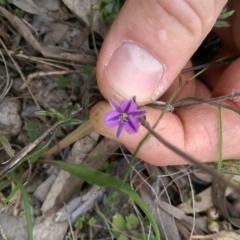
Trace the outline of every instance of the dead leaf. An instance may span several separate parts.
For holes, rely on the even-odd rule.
[[[73,194],[76,189],[80,190],[80,187],[76,187],[79,183],[84,182],[72,176],[68,173],[62,170],[59,173],[57,178],[54,183],[43,204],[41,209],[44,213],[48,212],[50,214],[61,207],[64,202],[68,202],[71,198]],[[81,164],[92,149],[96,145],[99,135],[95,133],[91,133],[91,134],[83,138],[75,143],[69,155],[68,156],[67,161],[77,164]]]
[[[55,221],[58,222],[62,222],[66,221],[70,219],[72,223],[75,223],[79,217],[87,213],[87,211],[88,211],[94,207],[95,202],[99,200],[102,196],[105,190],[104,188],[94,185],[87,191],[87,192],[80,196],[71,200],[67,205],[62,207],[55,215]]]
[[[40,0],[33,0],[36,4],[38,6],[41,8],[47,9],[49,11],[57,11],[59,10],[61,5],[61,1],[59,0],[50,0],[52,1],[47,0],[43,0],[39,1]]]
[[[201,181],[209,183],[212,183],[213,176],[212,176],[205,172],[200,170],[196,171],[193,171],[192,174],[193,175],[199,179]]]
[[[103,38],[105,37],[112,23],[110,22],[107,23],[100,20],[100,15],[98,7],[99,5],[99,1],[97,0],[91,0],[93,1],[85,0],[80,0],[82,1],[76,0],[62,0],[67,7],[74,13],[83,21],[84,21],[86,25],[91,27],[91,29],[97,33]],[[92,14],[92,26],[90,26],[89,18]]]
[[[47,47],[40,44],[33,36],[26,25],[15,15],[12,14],[4,8],[0,7],[0,15],[3,17],[7,18],[8,20],[27,42],[44,56],[50,58],[61,59],[67,61],[72,61],[80,63],[86,65],[94,65],[96,62],[96,57],[92,56],[88,56],[84,54],[80,53],[75,53],[77,52],[76,50],[72,51],[53,46],[49,46]]]
[[[39,201],[44,202],[44,201],[46,198],[46,197],[50,190],[59,172],[59,169],[55,169],[49,177],[39,185],[35,191],[34,190],[33,196],[36,197]]]
[[[30,13],[36,15],[41,15],[47,12],[43,9],[41,9],[31,0],[13,0],[12,4],[13,4],[22,10],[28,13]]]
[[[56,45],[65,35],[69,29],[69,25],[67,25],[63,23],[57,23],[53,22],[49,24],[50,31],[45,35],[44,39],[44,43],[47,45]]]
[[[80,47],[85,41],[88,37],[91,32],[90,31],[88,27],[86,27],[80,32],[79,30],[79,33],[75,36],[73,38],[71,42],[73,50],[74,49],[76,49]]]
[[[151,189],[151,188],[142,180],[147,178],[142,174],[142,177],[138,176],[141,174],[136,174],[134,177],[134,184],[138,190],[141,196],[144,201],[149,207],[155,218],[161,233],[161,239],[176,240],[180,239],[180,238],[176,225],[174,217],[172,216],[157,204],[155,200],[152,196]]]
[[[208,188],[196,195],[201,198],[201,201],[197,202],[195,200],[195,207],[193,210],[192,205],[192,201],[191,199],[186,202],[184,202],[179,205],[178,204],[178,208],[185,212],[187,214],[192,214],[194,210],[197,213],[205,211],[211,207],[213,206],[211,192],[211,187]]]
[[[186,224],[191,227],[194,221],[192,216],[187,216],[183,211],[172,205],[168,203],[163,201],[157,200],[157,204],[163,209],[167,212],[172,216],[181,221],[183,225],[187,225]],[[206,225],[206,220],[200,217],[195,219],[195,228],[197,228],[203,232],[206,232],[207,230]],[[182,222],[183,220],[184,222],[184,223]]]
[[[218,181],[214,180],[213,182],[212,189],[212,199],[214,206],[215,207],[217,208],[221,215],[223,215],[230,223],[239,228],[240,228],[240,219],[230,217],[227,209],[226,200],[225,195],[226,197],[226,191],[228,187],[225,182]],[[229,175],[225,176],[230,179],[228,180],[232,180],[233,178],[233,176]]]

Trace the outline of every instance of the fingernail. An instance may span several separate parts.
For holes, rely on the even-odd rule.
[[[108,81],[115,91],[119,93],[123,97],[128,98],[132,98],[134,95],[138,101],[145,101],[151,99],[159,88],[159,84],[161,83],[161,78],[163,74],[163,67],[161,63],[149,52],[140,46],[133,43],[128,42],[121,45],[114,53],[106,67],[106,73]]]

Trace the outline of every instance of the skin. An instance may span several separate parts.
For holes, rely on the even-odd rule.
[[[173,1],[161,0],[138,1],[134,0],[127,0],[106,38],[100,53],[97,68],[97,79],[99,88],[106,99],[113,98],[118,101],[126,97],[124,93],[119,94],[117,89],[113,88],[107,80],[106,69],[110,57],[123,42],[130,41],[137,43],[153,54],[164,66],[164,71],[163,75],[164,83],[160,92],[154,97],[166,101],[178,84],[178,73],[185,67],[191,67],[190,58],[206,36],[211,30],[219,14],[227,1],[223,0],[214,0],[210,1],[200,0],[177,0]],[[203,162],[214,161],[218,158],[218,111],[216,107],[208,105],[201,105],[194,107],[178,110],[173,113],[167,113],[155,130],[163,137],[176,146]],[[212,68],[203,75],[201,81],[195,79],[189,82],[187,81],[194,73],[182,74],[183,86],[175,101],[187,97],[198,97],[206,99],[228,94],[240,88],[240,58],[229,65]],[[115,129],[106,127],[103,121],[105,113],[111,109],[107,101],[102,101],[92,108],[90,116],[90,120],[97,132],[118,141],[123,144],[132,152],[133,152],[147,132],[142,126],[137,134],[130,135],[125,132],[117,139],[115,135]],[[239,140],[240,136],[240,115],[226,109],[222,109],[223,133],[223,159],[240,158]],[[240,14],[240,2],[236,0],[228,1],[229,9],[235,9],[235,13],[229,20],[231,27],[224,29],[216,29],[217,33],[221,39],[223,48],[216,58],[232,54],[238,54],[240,49],[240,34],[239,30]],[[168,165],[185,164],[185,160],[175,154],[153,138],[149,139],[142,147],[137,156],[154,165]],[[150,94],[145,99],[141,99],[139,103],[147,112],[146,116],[149,123],[153,125],[161,113],[161,110],[143,106],[151,102]],[[224,102],[239,109],[240,105],[239,99],[235,99]],[[141,97],[136,89],[135,95]],[[149,87],[146,83],[146,94]]]

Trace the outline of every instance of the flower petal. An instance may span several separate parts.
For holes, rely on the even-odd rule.
[[[137,132],[139,128],[139,124],[138,120],[134,117],[129,117],[128,122],[125,122],[124,125],[125,130],[130,134],[135,133]]]
[[[129,134],[136,133],[138,130],[140,125],[139,122],[138,117],[142,116],[147,112],[144,110],[139,110],[135,102],[136,101],[124,99],[120,104],[120,105],[112,99],[109,100],[109,101],[111,105],[115,110],[106,113],[105,117],[104,122],[107,127],[112,127],[117,126],[116,135],[118,138],[120,135],[124,128]]]
[[[115,110],[114,110],[112,111],[111,111],[107,113],[106,113],[104,121],[104,123],[107,127],[111,127],[116,126],[120,123],[119,118],[119,112]]]
[[[139,117],[145,115],[146,113],[146,111],[144,110],[137,110],[131,113],[131,115],[135,117]]]
[[[109,99],[109,101],[111,105],[114,109],[120,113],[122,112],[120,105],[117,105],[119,104],[112,99]]]
[[[116,137],[119,137],[124,127],[124,124],[126,123],[121,123],[121,121],[118,125],[118,127],[116,133]]]
[[[126,99],[122,101],[120,105],[122,112],[129,113],[133,112],[137,110],[137,106],[135,102],[132,100],[126,100]]]

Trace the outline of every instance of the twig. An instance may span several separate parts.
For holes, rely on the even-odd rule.
[[[94,49],[96,56],[98,56],[98,51],[96,43],[95,34],[93,28],[93,18],[94,20],[93,14],[94,16],[93,11],[92,14],[90,14],[90,18],[91,16],[90,21],[90,27],[92,38]],[[93,10],[93,4],[91,6],[91,10],[92,12]]]
[[[7,65],[4,55],[3,55],[1,50],[0,49],[0,54],[2,58],[5,68],[6,72],[6,82],[5,87],[4,87],[2,92],[0,96],[0,100],[5,97],[5,96],[8,92],[10,89],[12,85],[12,81],[9,76],[8,66]]]
[[[191,190],[192,206],[193,210],[193,218],[192,225],[191,229],[190,238],[191,239],[194,233],[194,231],[196,223],[196,204],[194,194],[194,190],[192,182],[190,176],[190,175],[186,170],[186,174],[187,176],[189,181],[189,185]]]
[[[67,220],[70,228],[70,232],[72,236],[72,239],[75,240],[76,240],[76,239],[73,229],[71,221],[69,214],[65,214],[67,215]],[[68,213],[66,204],[64,201],[64,206],[66,213]]]
[[[56,59],[54,59],[47,57],[41,57],[29,56],[19,53],[14,52],[16,51],[10,51],[10,54],[14,56],[14,57],[23,58],[33,62],[37,62],[54,67],[64,70],[69,70],[69,68],[59,65],[56,64],[61,64],[69,66],[80,67],[84,66],[86,65],[77,64],[73,62],[69,61],[65,61]]]
[[[39,137],[32,142],[30,143],[21,150],[12,158],[2,164],[3,166],[0,170],[0,177],[6,173],[10,170],[18,165],[26,156],[29,153],[48,135],[57,127],[58,127],[65,122],[63,121],[59,121],[56,123],[47,130]]]
[[[20,90],[22,90],[26,88],[27,86],[34,78],[44,76],[62,75],[63,75],[71,73],[77,73],[80,71],[72,70],[68,70],[66,71],[57,71],[41,72],[33,73],[29,75],[27,79],[20,88]]]
[[[49,58],[38,57],[32,56],[28,56],[21,53],[19,53],[15,51],[9,50],[9,53],[15,57],[17,58],[24,59],[28,60],[28,61],[40,63],[46,65],[60,69],[65,70],[69,70],[69,68],[59,65],[57,64],[61,64],[73,66],[79,66],[79,64],[75,64],[71,62],[64,62],[62,61]]]
[[[1,236],[3,239],[4,240],[8,240],[8,239],[1,225],[0,226],[0,232]]]
[[[27,21],[23,18],[21,20],[34,32],[37,37],[39,36],[39,35],[36,29]]]
[[[12,57],[5,45],[1,39],[0,37],[0,42],[8,55],[11,60],[15,66],[21,77],[24,82],[26,83],[26,79],[20,68],[17,63]],[[37,107],[38,107],[39,110],[40,108],[40,107],[35,98],[29,86],[27,85],[28,90]]]

